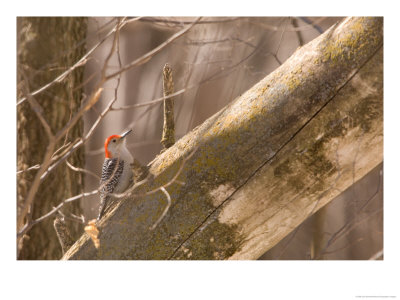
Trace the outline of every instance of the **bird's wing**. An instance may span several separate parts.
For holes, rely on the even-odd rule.
[[[124,166],[124,163],[117,158],[106,158],[103,164],[102,170],[102,174],[100,182],[101,189],[100,190],[100,202],[99,213],[97,219],[99,220],[104,214],[110,203],[109,202],[110,197],[109,194],[113,193],[114,190],[122,174]]]
[[[100,184],[102,187],[100,192],[105,195],[113,192],[122,174],[124,166],[123,161],[119,161],[119,159],[117,158],[108,158],[103,162],[101,181],[100,179]]]

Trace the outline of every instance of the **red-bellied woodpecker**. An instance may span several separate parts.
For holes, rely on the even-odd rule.
[[[96,220],[100,220],[106,210],[110,206],[112,194],[122,193],[128,187],[132,177],[132,172],[131,165],[133,162],[133,158],[126,146],[126,136],[133,130],[130,130],[120,135],[112,135],[107,138],[105,142],[105,158],[102,169],[102,173],[100,183],[100,201],[99,214]]]

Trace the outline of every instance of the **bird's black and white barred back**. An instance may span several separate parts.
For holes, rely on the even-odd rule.
[[[102,174],[100,182],[100,203],[99,214],[96,220],[100,220],[104,214],[105,210],[109,208],[112,202],[112,198],[116,199],[110,194],[118,194],[124,192],[128,187],[131,181],[133,173],[130,166],[134,160],[126,145],[126,136],[133,130],[129,130],[121,135],[112,135],[107,138],[104,145],[105,149],[105,158],[102,169]]]
[[[117,158],[105,158],[102,169],[102,174],[100,182],[101,189],[100,190],[100,200],[99,214],[97,218],[99,220],[104,214],[104,213],[111,203],[110,198],[111,198],[110,194],[114,192],[121,192],[115,190],[122,175],[124,170],[124,161]]]

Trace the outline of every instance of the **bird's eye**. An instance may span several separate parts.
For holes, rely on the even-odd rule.
[[[117,141],[114,139],[111,141],[115,143]]]

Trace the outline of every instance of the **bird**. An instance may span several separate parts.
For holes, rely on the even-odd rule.
[[[112,194],[116,194],[124,192],[131,182],[133,174],[131,166],[134,160],[132,155],[126,145],[126,136],[133,130],[131,129],[119,135],[113,134],[106,139],[104,144],[105,150],[105,159],[102,168],[102,172],[100,182],[100,200],[99,213],[97,218],[97,222],[103,217],[105,212],[110,206],[112,198]]]

